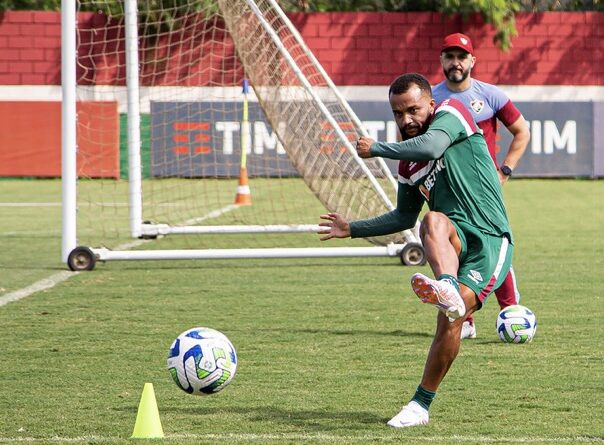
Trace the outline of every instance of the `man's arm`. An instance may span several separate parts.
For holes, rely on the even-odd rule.
[[[359,238],[386,235],[399,232],[414,227],[420,212],[401,212],[397,209],[385,214],[369,219],[350,222],[350,238]]]
[[[446,132],[436,129],[430,129],[422,135],[403,141],[394,143],[378,142],[366,137],[361,137],[357,143],[357,152],[361,158],[378,157],[399,160],[420,161],[431,160],[440,158],[452,142]]]
[[[317,234],[326,235],[320,238],[322,241],[334,238],[345,238],[349,237],[353,238],[379,236],[390,234],[414,227],[422,207],[423,203],[423,199],[417,190],[413,187],[409,185],[399,183],[397,195],[397,208],[389,212],[373,218],[356,221],[349,223],[338,213],[330,213],[319,216],[326,222],[322,222],[318,225],[326,229],[320,229]]]
[[[513,170],[517,165],[523,154],[528,144],[530,136],[529,126],[522,115],[519,116],[517,120],[507,127],[513,137],[502,165],[505,165],[509,167]],[[500,182],[503,184],[509,177],[504,175],[499,171]]]

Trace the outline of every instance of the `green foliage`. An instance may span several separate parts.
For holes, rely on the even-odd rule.
[[[494,39],[500,46],[504,50],[508,50],[511,45],[511,38],[517,34],[515,23],[514,14],[520,10],[520,2],[513,0],[444,0],[441,4],[440,10],[444,13],[449,14],[459,13],[466,19],[471,13],[480,13],[486,23],[492,24],[496,31]]]
[[[569,0],[565,1],[555,0],[445,0],[439,1],[431,0],[292,0],[282,0],[281,5],[286,11],[320,12],[355,11],[382,11],[386,12],[421,11],[436,11],[449,15],[460,14],[465,18],[474,13],[480,14],[486,23],[490,23],[496,30],[494,40],[505,52],[511,47],[511,38],[517,34],[514,16],[519,11],[537,12],[548,11],[568,11],[593,10],[600,11],[604,10],[604,2],[600,0]]]
[[[496,30],[495,41],[504,50],[509,49],[512,37],[517,34],[515,26],[514,14],[521,9],[521,2],[514,0],[446,0],[442,1],[422,0],[354,0],[350,1],[310,0],[311,1],[283,2],[285,10],[300,10],[308,12],[348,11],[437,11],[449,15],[460,14],[466,19],[471,13],[480,13],[486,23],[492,24]]]
[[[496,31],[494,40],[505,52],[511,47],[511,38],[517,34],[515,26],[514,14],[519,11],[549,11],[604,10],[604,2],[600,0],[447,0],[440,1],[432,0],[280,0],[280,4],[285,11],[294,12],[357,12],[380,11],[388,12],[417,11],[437,11],[450,15],[460,13],[464,18],[473,13],[480,13],[486,23],[492,24]],[[195,2],[184,0],[145,0],[138,2],[138,8],[143,18],[141,25],[153,31],[178,29],[183,14],[192,10],[214,14],[217,10],[217,3],[212,0],[202,0]],[[0,0],[0,11],[9,10],[37,10],[56,11],[60,10],[60,0]],[[82,6],[83,11],[101,11],[113,17],[121,17],[123,13],[123,1],[112,1],[106,2],[96,1]]]
[[[15,10],[30,10],[53,11],[60,11],[61,0],[0,0],[0,11]]]

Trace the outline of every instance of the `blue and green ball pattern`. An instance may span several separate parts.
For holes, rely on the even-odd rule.
[[[512,305],[501,310],[497,318],[496,325],[497,334],[503,342],[510,343],[517,343],[519,344],[531,342],[536,332],[537,324],[536,316],[531,310],[524,306],[520,305]]]
[[[187,393],[197,395],[205,395],[217,393],[226,387],[232,380],[235,375],[237,366],[237,357],[235,348],[226,336],[220,332],[209,328],[199,327],[185,331],[176,338],[170,348],[167,361],[169,371],[176,385]]]

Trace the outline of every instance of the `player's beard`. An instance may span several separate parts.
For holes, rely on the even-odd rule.
[[[455,68],[451,68],[448,70],[443,70],[444,73],[447,79],[451,82],[456,83],[460,83],[464,81],[470,74],[471,68],[469,68],[460,72],[456,69]]]
[[[405,127],[411,130],[418,130],[413,132],[415,133],[413,134],[409,134],[406,130],[405,128],[399,126],[399,131],[403,140],[407,140],[425,133],[427,131],[428,125],[429,127],[428,122],[427,122],[422,125],[418,127],[419,126]]]

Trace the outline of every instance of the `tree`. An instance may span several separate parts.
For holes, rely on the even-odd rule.
[[[604,10],[604,0],[440,0],[298,0],[281,0],[281,5],[285,11],[312,12],[361,11],[436,11],[449,15],[460,13],[465,20],[470,14],[479,13],[487,23],[492,24],[496,31],[495,42],[504,50],[508,50],[511,45],[511,38],[517,34],[515,26],[515,13],[520,11],[533,12],[551,11]]]
[[[61,3],[60,0],[0,0],[0,11],[15,10],[32,10],[55,11],[59,11]]]
[[[604,10],[604,0],[440,0],[285,0],[281,0],[280,4],[285,11],[292,12],[381,11],[387,12],[420,11],[437,11],[448,15],[460,14],[465,18],[474,13],[480,13],[486,23],[492,24],[496,31],[495,41],[503,50],[507,50],[511,45],[511,38],[517,34],[515,26],[515,13],[521,11],[535,12],[550,11]],[[0,11],[13,10],[36,10],[59,11],[61,2],[57,0],[0,0]],[[172,16],[162,16],[156,6],[162,4],[162,0],[139,1],[139,10],[150,10],[168,26],[176,18]],[[193,0],[163,0],[173,5],[186,7]],[[108,10],[121,10],[123,1],[113,0],[115,7]],[[202,4],[212,0],[196,0]]]
[[[520,1],[512,0],[446,0],[442,2],[440,9],[442,13],[450,14],[460,13],[466,19],[469,14],[474,13],[480,13],[487,24],[488,23],[492,24],[496,31],[494,41],[500,46],[502,50],[507,51],[511,46],[511,38],[517,34],[515,23],[515,13],[519,11],[521,6]]]

